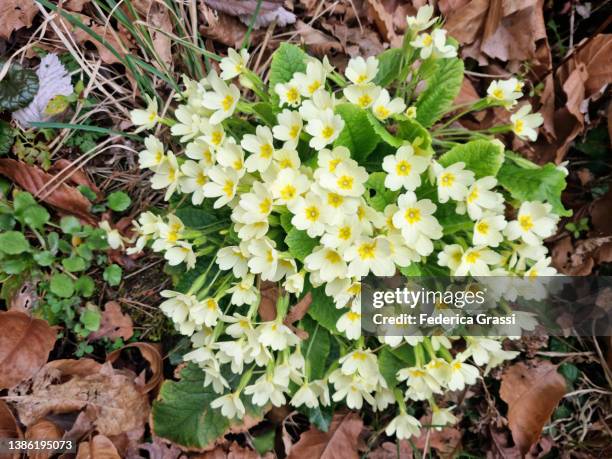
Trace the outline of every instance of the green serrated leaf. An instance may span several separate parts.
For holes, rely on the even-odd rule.
[[[430,75],[426,80],[427,88],[420,94],[416,103],[417,113],[417,121],[426,128],[432,126],[443,114],[449,110],[453,102],[460,90],[463,79],[464,69],[464,65],[461,59],[454,58],[450,59],[440,59],[436,60]]]
[[[305,258],[309,255],[318,244],[318,241],[308,236],[306,232],[295,228],[292,228],[287,234],[285,238],[285,242],[288,246],[289,252],[293,257],[303,262]]]
[[[114,211],[120,212],[124,211],[130,207],[131,203],[131,199],[125,192],[119,191],[111,193],[108,197],[108,207]]]
[[[74,293],[74,283],[71,278],[67,275],[62,273],[58,273],[53,275],[50,280],[50,291],[57,296],[61,298],[67,298],[71,297]]]
[[[273,126],[277,124],[276,114],[272,105],[272,104],[264,102],[260,102],[253,104],[252,108],[255,112],[264,122],[270,126]]]
[[[28,241],[22,233],[17,231],[8,231],[0,234],[0,252],[10,255],[16,255],[27,251],[31,247]]]
[[[573,211],[565,209],[561,201],[561,195],[566,186],[565,174],[550,163],[535,169],[532,168],[528,169],[523,168],[510,161],[506,160],[499,171],[497,178],[500,185],[508,191],[509,191],[512,197],[520,201],[538,201],[550,203],[554,212],[558,215],[563,216],[571,216]]]
[[[378,363],[380,372],[391,389],[397,386],[398,382],[396,375],[400,369],[406,367],[406,363],[392,353],[389,348],[385,346],[380,352],[378,356]]]
[[[308,310],[308,315],[332,333],[337,334],[336,321],[347,311],[342,309],[337,309],[331,297],[326,295],[323,287],[319,287],[311,290],[312,298],[312,302],[310,307]]]
[[[274,89],[276,84],[290,82],[295,72],[305,72],[307,56],[305,52],[300,48],[294,45],[287,43],[282,43],[279,47],[273,54],[270,68],[269,81],[270,93],[275,94]]]
[[[221,412],[210,407],[211,402],[220,396],[209,387],[204,387],[204,373],[199,367],[193,364],[189,364],[181,372],[181,377],[179,381],[165,381],[162,386],[158,398],[154,403],[152,412],[153,422],[153,429],[156,435],[186,448],[202,449],[214,443],[214,441],[226,434],[232,426],[240,424],[239,420],[232,421],[224,417]],[[263,409],[252,405],[248,399],[242,398],[248,416],[258,419],[263,416]]]
[[[417,148],[423,151],[417,152],[417,154],[426,154],[431,147],[431,136],[427,130],[416,120],[402,120],[398,122],[397,133],[397,137],[409,141],[415,148],[415,152]]]
[[[387,205],[395,202],[401,191],[392,191],[385,187],[384,182],[387,174],[383,172],[375,172],[370,175],[366,183],[366,187],[370,190],[370,196],[367,198],[368,204],[378,211],[383,211]]]
[[[487,176],[496,176],[504,161],[504,153],[502,147],[487,140],[475,140],[454,147],[439,158],[440,165],[447,167],[454,163],[461,162],[465,163],[466,169],[473,171],[477,179]]]
[[[335,106],[335,112],[342,117],[345,123],[344,129],[340,133],[333,146],[344,146],[348,148],[353,158],[360,163],[366,160],[372,152],[380,140],[368,118],[368,112],[350,103],[345,103]]]
[[[22,68],[19,64],[13,63],[4,77],[0,82],[0,111],[7,111],[14,112],[26,106],[33,100],[39,89],[39,83],[37,75],[33,70]],[[0,60],[0,66],[4,65],[4,60]]]
[[[385,87],[394,81],[399,75],[403,52],[400,48],[392,48],[383,52],[377,56],[379,63],[378,71],[373,83]]]

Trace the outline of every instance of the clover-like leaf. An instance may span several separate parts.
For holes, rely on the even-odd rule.
[[[30,69],[25,69],[18,64],[12,64],[4,77],[0,82],[0,111],[15,111],[29,104],[34,98],[39,88],[39,81],[35,72]],[[1,60],[0,65],[5,64]]]

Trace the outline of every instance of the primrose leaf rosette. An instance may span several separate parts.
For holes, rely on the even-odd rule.
[[[410,18],[403,46],[372,57],[351,59],[342,75],[326,59],[316,60],[294,45],[284,43],[272,57],[268,85],[248,68],[249,52],[229,50],[219,69],[198,82],[184,77],[184,88],[170,117],[158,114],[159,99],[147,98],[148,106],[131,112],[138,132],[160,127],[158,135],[148,135],[139,156],[140,167],[152,171],[151,188],[163,192],[169,208],[141,214],[134,224],[137,237],[127,251],[134,254],[147,247],[165,256],[175,287],[161,292],[164,299],[160,307],[193,346],[182,358],[201,369],[201,381],[214,413],[236,421],[248,415],[245,406],[267,407],[289,404],[308,413],[342,403],[352,409],[398,410],[385,432],[403,439],[419,433],[419,421],[410,415],[412,403],[428,404],[437,427],[455,422],[451,408],[436,405],[442,394],[474,384],[483,371],[517,355],[502,348],[503,337],[365,337],[361,332],[360,277],[432,272],[460,276],[530,276],[554,274],[543,240],[555,233],[559,216],[567,214],[558,197],[565,186],[565,173],[553,165],[537,166],[504,149],[501,134],[534,141],[543,118],[521,101],[523,84],[516,78],[492,82],[483,98],[463,107],[452,106],[463,80],[463,62],[429,5]],[[511,123],[471,133],[455,121],[463,114],[495,106],[509,110]],[[296,321],[286,320],[291,306],[310,293],[313,300],[307,314]],[[161,391],[160,408],[173,404]],[[188,447],[204,447],[195,440]]]

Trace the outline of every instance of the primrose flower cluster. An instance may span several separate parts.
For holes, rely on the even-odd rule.
[[[436,396],[476,383],[481,366],[492,367],[517,355],[502,348],[503,338],[477,337],[382,337],[371,342],[361,335],[360,278],[367,275],[390,276],[410,266],[431,265],[457,276],[533,276],[554,274],[543,240],[554,234],[558,219],[549,203],[534,201],[508,203],[495,175],[478,176],[464,161],[443,162],[433,147],[449,148],[446,142],[433,143],[429,133],[383,147],[377,161],[361,161],[360,145],[345,141],[356,128],[344,113],[357,110],[365,121],[387,132],[397,121],[418,125],[418,108],[409,87],[423,63],[456,58],[457,52],[428,5],[407,20],[408,30],[402,51],[411,58],[401,59],[406,72],[396,91],[377,83],[383,65],[377,57],[351,58],[342,76],[327,61],[306,57],[302,69],[268,89],[248,68],[249,52],[232,50],[220,63],[220,75],[213,70],[201,81],[187,79],[172,120],[160,117],[156,100],[149,99],[149,107],[131,112],[139,131],[167,124],[174,139],[174,152],[155,135],[148,136],[139,158],[140,167],[152,171],[151,188],[164,191],[166,201],[184,194],[196,208],[210,202],[219,212],[227,210],[230,220],[216,231],[224,236],[221,242],[200,231],[189,230],[173,212],[163,217],[147,211],[134,226],[139,237],[129,252],[138,252],[148,244],[172,265],[195,266],[198,256],[216,249],[215,262],[219,270],[212,281],[207,275],[213,265],[195,281],[188,293],[164,290],[161,310],[172,319],[179,333],[190,337],[193,347],[183,358],[200,366],[205,374],[205,384],[220,395],[211,405],[230,419],[245,416],[245,396],[258,406],[286,404],[312,408],[343,402],[350,408],[361,409],[364,401],[377,411],[397,404],[400,413],[387,425],[386,434],[406,438],[419,433],[420,422],[410,414],[405,401],[427,401],[432,410],[433,424],[442,426],[456,421],[449,408],[437,407]],[[342,356],[314,378],[307,348],[291,324],[285,322],[291,298],[299,298],[313,289],[321,289],[338,312],[333,334],[342,344]],[[475,108],[502,106],[512,111],[511,124],[499,130],[533,141],[542,119],[526,104],[517,109],[523,86],[516,78],[493,82]],[[387,350],[409,345],[415,362],[397,371],[391,381],[381,373],[379,358],[381,342]],[[261,281],[276,283],[281,289],[274,320],[262,320],[258,314]],[[461,220],[461,230],[450,233],[439,215],[442,208]],[[494,152],[503,156],[504,144],[490,136],[486,140]],[[271,116],[262,116],[249,94],[270,107]],[[231,122],[235,119],[250,120],[247,126]],[[242,92],[233,80],[238,79],[245,88]]]

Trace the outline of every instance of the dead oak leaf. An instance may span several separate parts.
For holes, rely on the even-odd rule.
[[[2,400],[0,400],[0,438],[23,438],[22,433],[13,414],[6,403]],[[0,459],[17,459],[21,456],[18,452],[14,454],[0,454]]]
[[[54,207],[63,213],[76,216],[84,222],[94,226],[97,225],[97,220],[90,212],[91,204],[87,198],[81,194],[78,189],[67,184],[56,181],[55,177],[36,166],[30,165],[23,162],[7,158],[0,158],[0,174],[4,175],[39,199]],[[49,187],[51,180],[56,184]],[[48,186],[51,191],[45,191]],[[60,183],[58,187],[56,183]]]
[[[131,318],[128,314],[123,314],[121,307],[116,301],[109,301],[104,306],[101,317],[100,328],[95,332],[89,335],[89,339],[94,340],[103,338],[107,338],[111,340],[115,340],[119,338],[126,340],[130,339],[133,335],[133,322]]]
[[[80,443],[76,457],[76,459],[122,459],[112,441],[107,437],[103,435],[96,435],[89,441]]]
[[[385,442],[369,454],[368,455],[368,459],[413,459],[413,450],[407,440],[401,440],[399,444],[390,442]]]
[[[340,457],[344,459],[356,459],[360,458],[359,450],[361,445],[359,439],[361,433],[364,427],[363,422],[357,413],[351,412],[344,413],[335,413],[328,432],[323,432],[312,426],[309,430],[300,435],[300,439],[292,447],[287,459],[301,459],[305,458],[314,459],[336,459]]]
[[[518,447],[522,454],[526,454],[537,441],[545,424],[548,420],[559,402],[566,392],[566,385],[563,376],[557,372],[557,366],[548,361],[540,360],[531,360],[528,364],[524,362],[517,363],[507,368],[503,375],[500,390],[500,396],[508,405],[508,421],[514,442]]]
[[[30,441],[43,440],[62,440],[63,430],[54,423],[48,420],[43,419],[28,427],[25,433],[25,439]],[[42,450],[40,451],[34,451],[28,454],[28,459],[47,459],[51,457],[53,453]]]
[[[107,361],[113,364],[116,362],[124,350],[135,348],[139,351],[143,358],[148,362],[151,375],[146,383],[142,387],[142,392],[147,393],[157,388],[163,380],[163,360],[159,348],[152,344],[144,342],[137,342],[135,343],[130,343],[117,350],[110,353],[107,357]]]
[[[33,19],[39,11],[34,0],[2,0],[0,3],[0,38],[7,40],[10,38],[12,32],[20,29],[24,27],[31,27]]]
[[[44,320],[33,318],[19,311],[0,311],[0,354],[0,389],[12,388],[21,382],[32,377],[46,362],[56,340],[56,331]]]
[[[21,388],[18,397],[9,396],[8,399],[14,401],[22,423],[27,426],[52,413],[69,413],[84,410],[98,432],[104,435],[113,436],[128,432],[141,430],[148,419],[149,405],[148,398],[135,383],[135,373],[125,370],[116,370],[108,363],[102,365],[90,359],[58,360],[50,362],[37,373],[29,388]]]

